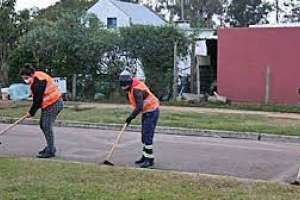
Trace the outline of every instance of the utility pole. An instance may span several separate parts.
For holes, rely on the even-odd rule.
[[[178,83],[177,85],[178,78],[178,74],[177,59],[177,45],[178,45],[176,41],[175,40],[174,47],[174,62],[173,77],[173,100],[176,101],[176,98],[178,94],[177,90],[178,88]]]
[[[167,1],[167,6],[170,6],[171,7],[170,12],[169,20],[172,25],[174,23],[173,18],[174,20],[175,10],[176,0],[173,1],[173,2],[169,4],[169,1]]]
[[[181,21],[184,22],[184,0],[181,0]]]
[[[271,75],[272,77],[271,71],[271,67],[269,66],[266,67],[265,82],[265,99],[264,103],[267,104],[271,103],[270,102],[270,96],[271,98],[270,94],[271,90],[270,92],[271,84]]]
[[[276,23],[279,24],[279,14],[280,10],[279,5],[279,0],[275,0],[275,4],[276,16]]]
[[[197,55],[196,58],[197,59],[196,66],[196,80],[197,90],[197,94],[200,98],[201,91],[201,89],[200,85],[201,87],[200,83],[201,85],[200,80],[200,68],[201,56]]]

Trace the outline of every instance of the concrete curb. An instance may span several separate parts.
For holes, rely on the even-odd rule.
[[[263,133],[247,132],[225,131],[216,130],[196,129],[181,128],[169,127],[157,127],[156,133],[161,134],[173,135],[182,136],[208,137],[222,138],[241,139],[264,141],[284,142],[289,143],[300,143],[300,137],[296,136],[288,136],[278,135]],[[92,123],[73,121],[65,121],[57,120],[55,124],[56,127],[61,127],[80,128],[91,129],[108,130],[119,131],[123,124],[110,124]],[[38,125],[40,120],[35,119],[27,119],[21,123],[24,125]],[[0,123],[11,124],[13,123],[18,119],[14,118],[0,118]],[[128,131],[135,132],[140,132],[142,126],[132,125],[127,128]]]

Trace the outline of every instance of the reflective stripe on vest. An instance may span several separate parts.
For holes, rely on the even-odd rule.
[[[148,95],[148,97],[144,100],[143,105],[143,113],[150,112],[151,112],[159,108],[159,101],[155,96],[144,83],[134,78],[131,90],[128,94],[128,98],[131,105],[134,110],[136,107],[136,103],[135,98],[133,92],[134,89],[138,89],[147,93]]]
[[[45,73],[40,71],[36,71],[33,76],[33,78],[37,78],[39,80],[46,80],[47,84],[46,85],[45,91],[43,97],[42,108],[46,108],[51,105],[55,103],[61,98],[62,94],[59,90],[58,86],[55,82],[52,77],[51,77]],[[33,95],[34,97],[34,94]]]

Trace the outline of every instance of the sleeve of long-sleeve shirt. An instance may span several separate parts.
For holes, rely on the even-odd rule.
[[[142,90],[134,89],[133,92],[133,94],[135,98],[136,103],[136,107],[131,114],[130,117],[132,119],[136,118],[137,115],[143,111],[145,91],[144,93]]]
[[[34,82],[32,87],[32,91],[34,95],[33,98],[33,102],[31,108],[29,112],[31,116],[34,116],[39,108],[41,108],[41,107],[43,100],[44,93],[46,88],[47,82],[46,80],[42,80],[34,79]]]

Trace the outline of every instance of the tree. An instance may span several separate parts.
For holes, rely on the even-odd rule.
[[[36,19],[33,23],[30,30],[24,35],[20,39],[11,59],[11,65],[13,66],[10,72],[11,78],[13,79],[17,78],[16,73],[23,64],[27,62],[33,63],[38,68],[46,71],[51,74],[56,76],[69,77],[73,75],[73,74],[82,75],[83,79],[83,94],[88,98],[92,98],[95,91],[95,84],[92,84],[99,76],[105,63],[103,61],[107,54],[115,50],[118,46],[118,36],[116,33],[112,33],[104,29],[98,19],[93,15],[89,15],[84,12],[73,11],[73,12],[61,13],[59,21],[50,21],[44,18]]]
[[[8,82],[8,61],[9,55],[15,44],[15,43],[17,36],[16,17],[16,13],[14,8],[15,4],[15,0],[5,0],[0,2],[0,18],[1,22],[0,31],[0,83],[4,84],[5,86]]]
[[[12,53],[10,59],[11,68],[10,73],[10,79],[15,80],[18,76],[19,68],[28,62],[32,63],[37,67],[55,76],[66,76],[70,81],[73,74],[78,75],[79,94],[82,96],[82,100],[86,100],[93,99],[95,93],[106,91],[108,96],[119,91],[118,82],[117,82],[119,74],[124,67],[123,58],[123,53],[127,55],[131,58],[139,58],[143,65],[145,70],[147,81],[149,80],[150,85],[160,97],[166,94],[170,94],[170,90],[173,78],[173,50],[175,41],[178,41],[179,53],[186,52],[187,44],[187,40],[184,35],[172,27],[132,26],[134,27],[123,28],[118,31],[105,29],[96,16],[87,14],[86,11],[78,9],[70,10],[58,12],[51,10],[57,15],[40,15],[36,17],[30,25],[28,32],[21,37],[17,43],[17,47]]]
[[[283,14],[283,18],[282,22],[287,23],[295,23],[300,22],[300,0],[285,0],[281,6],[281,11]]]
[[[181,20],[188,20],[191,24],[191,26],[196,27],[204,26],[207,27],[212,27],[213,25],[212,17],[216,14],[221,14],[223,10],[223,0],[174,0],[175,4],[170,4],[170,0],[159,0],[156,10],[160,12],[164,9],[170,10],[169,11],[170,17],[170,21],[174,21],[174,16],[176,16]]]
[[[54,21],[58,21],[60,17],[61,14],[66,13],[72,13],[75,11],[77,11],[82,12],[87,10],[91,5],[95,4],[98,0],[60,0],[55,4],[44,9],[42,9],[38,12],[39,16],[39,18],[44,18],[48,20]]]
[[[267,17],[268,13],[272,11],[273,8],[271,4],[267,2],[263,2],[262,0],[233,0],[230,4],[228,9],[226,21],[230,23],[233,26],[239,27],[243,27],[260,23],[268,23]]]
[[[27,32],[30,25],[30,17],[31,15],[29,10],[24,10],[16,14],[15,7],[15,0],[2,0],[0,3],[0,19],[1,23],[0,30],[0,85],[7,85],[9,80],[8,73],[10,68],[9,61],[10,56],[12,52],[16,46],[16,42],[19,37],[23,34]]]
[[[140,59],[144,68],[145,73],[147,82],[153,91],[157,96],[161,98],[166,95],[170,95],[172,86],[173,74],[173,60],[174,56],[173,54],[174,44],[176,40],[178,42],[179,52],[180,54],[184,54],[186,51],[188,42],[184,35],[172,27],[163,27],[141,26],[134,26],[129,28],[122,28],[120,31],[121,37],[123,42],[121,48],[123,51],[128,53],[130,57]]]

